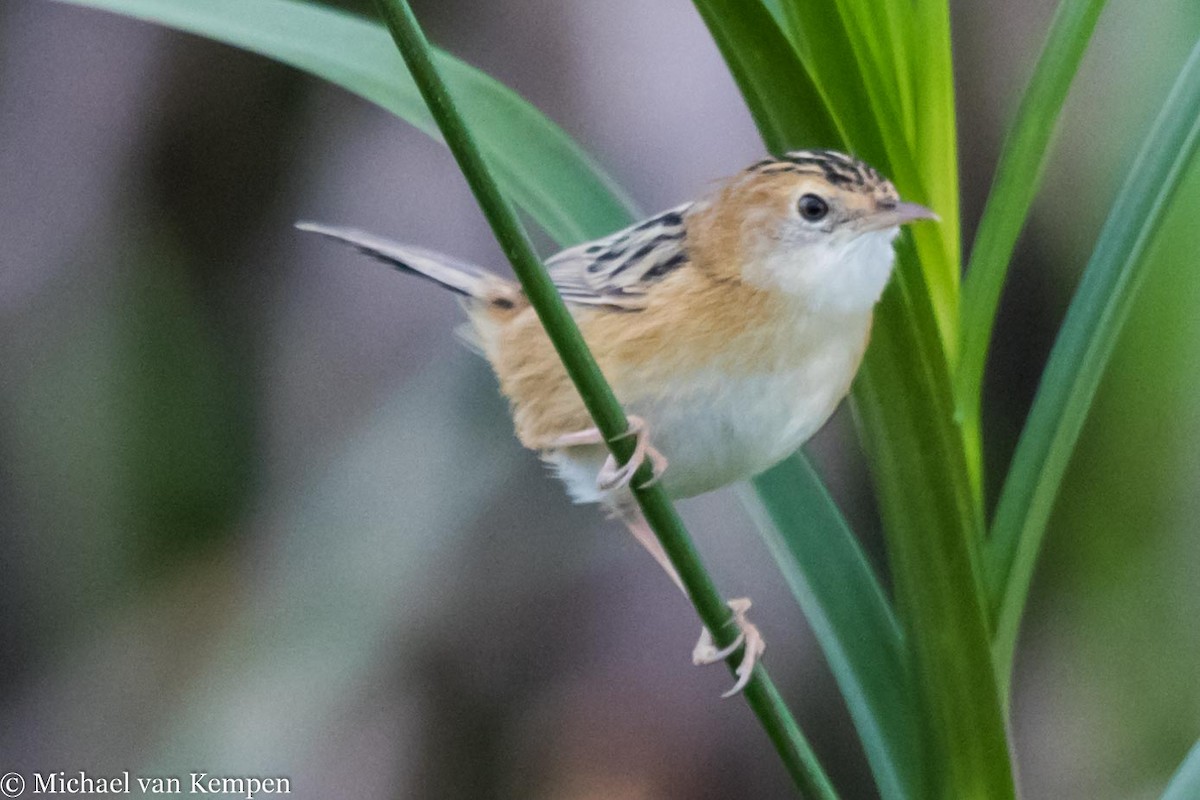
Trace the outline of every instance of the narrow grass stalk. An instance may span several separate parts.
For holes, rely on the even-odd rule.
[[[1043,168],[1049,156],[1051,140],[1068,92],[1107,0],[1062,0],[1036,66],[1002,150],[971,253],[963,284],[961,340],[956,376],[957,417],[969,431],[979,430],[981,395],[985,363],[1001,293],[1011,257],[1037,191]]]
[[[524,289],[597,426],[620,463],[626,463],[634,451],[625,415],[587,348],[579,330],[539,260],[511,205],[500,191],[434,64],[429,44],[406,0],[378,0],[378,7],[408,67]],[[730,612],[717,592],[673,506],[660,486],[634,490],[639,505],[677,570],[702,621],[721,647],[730,644],[734,636]],[[813,799],[836,800],[836,794],[810,746],[760,662],[744,694],[799,788]],[[643,485],[651,478],[651,466],[646,464],[634,475],[633,486]],[[740,651],[729,658],[731,670],[740,660]]]
[[[1147,250],[1159,228],[1186,171],[1200,149],[1200,45],[1196,43],[1116,198],[1054,345],[1001,493],[986,550],[986,567],[994,628],[993,655],[1002,690],[1007,696],[1017,635],[1039,550],[1061,482],[1115,344],[1148,266]]]
[[[913,800],[920,796],[920,759],[919,712],[903,632],[888,598],[842,513],[803,454],[797,453],[753,480],[756,494],[743,490],[743,498],[820,644],[849,711],[883,800]]]

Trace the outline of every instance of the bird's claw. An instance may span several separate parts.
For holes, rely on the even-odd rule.
[[[742,691],[748,683],[752,675],[754,667],[765,650],[765,642],[758,628],[745,617],[752,603],[748,598],[737,598],[727,602],[734,615],[729,622],[738,628],[738,635],[726,648],[717,648],[711,633],[707,628],[703,629],[692,655],[693,664],[700,666],[708,665],[722,661],[744,646],[744,651],[742,659],[735,671],[737,678],[733,688],[722,694],[722,698],[728,698]]]
[[[634,436],[636,441],[634,452],[625,464],[619,466],[610,452],[597,476],[596,483],[599,490],[607,492],[629,486],[634,476],[646,460],[650,460],[653,470],[653,476],[637,488],[648,488],[658,482],[667,466],[667,460],[659,451],[649,444],[649,432],[645,421],[638,416],[628,415],[629,429],[620,438]],[[555,440],[552,446],[559,447],[606,443],[603,437],[596,427],[565,435]]]
[[[646,460],[650,460],[653,471],[653,476],[637,488],[648,488],[658,482],[667,466],[667,460],[659,451],[649,444],[649,430],[644,420],[638,416],[628,415],[629,428],[624,437],[635,436],[635,449],[626,463],[618,466],[614,456],[610,453],[597,476],[597,487],[603,491],[610,491],[629,486],[635,474]]]

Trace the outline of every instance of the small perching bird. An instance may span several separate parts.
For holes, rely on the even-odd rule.
[[[470,320],[468,339],[490,362],[509,401],[518,438],[553,467],[576,502],[599,503],[618,516],[682,589],[679,578],[638,508],[628,484],[647,457],[667,493],[677,498],[694,496],[757,475],[795,451],[824,424],[849,389],[868,342],[873,309],[889,279],[894,261],[893,241],[903,223],[937,217],[926,207],[901,201],[893,185],[867,164],[836,151],[810,150],[764,159],[723,182],[706,198],[674,208],[611,235],[564,250],[546,262],[549,273],[630,420],[638,442],[631,462],[618,468],[519,285],[443,255],[348,229],[301,222],[297,227],[342,241],[399,269],[426,277],[462,296]],[[721,660],[744,643],[745,651],[731,695],[744,687],[764,646],[760,633],[746,618],[748,599],[730,601],[739,635],[731,647],[718,651],[706,629],[693,654],[697,665]]]

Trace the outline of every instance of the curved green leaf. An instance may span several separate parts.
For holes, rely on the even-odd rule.
[[[858,156],[881,168],[887,163],[887,151],[879,124],[868,97],[863,71],[850,61],[853,51],[849,36],[836,3],[831,4],[822,0],[789,0],[782,7],[787,32],[794,43],[799,59],[813,79],[844,133],[844,146]]]
[[[1117,196],[1053,348],[1003,486],[986,551],[987,575],[995,633],[993,647],[998,676],[1007,690],[1017,634],[1038,553],[1061,481],[1116,341],[1149,264],[1146,253],[1188,166],[1200,148],[1200,46],[1197,42]]]
[[[1050,153],[1050,143],[1064,102],[1101,13],[1108,0],[1065,0],[1060,4],[1038,62],[1001,153],[987,202],[976,234],[963,284],[961,342],[955,379],[958,416],[971,429],[978,428],[984,367],[999,301],[1009,262],[1040,182],[1041,173]]]
[[[927,204],[941,212],[941,224],[914,226],[909,232],[917,257],[901,260],[900,271],[918,275],[931,299],[928,312],[936,322],[935,335],[926,346],[931,360],[954,360],[957,342],[959,265],[957,166],[954,145],[954,102],[950,69],[948,21],[939,29],[936,11],[925,13],[932,21],[921,45],[921,67],[910,75],[903,71],[911,67],[904,53],[919,44],[901,39],[914,36],[914,21],[886,4],[891,16],[877,18],[862,0],[789,0],[782,8],[789,33],[807,70],[811,73],[844,130],[848,148],[891,176],[905,198]],[[971,487],[977,503],[981,495],[981,441],[972,431],[961,427]],[[919,91],[918,115],[906,121],[891,83],[913,83]],[[909,123],[923,126],[926,138],[942,142],[939,149],[924,145],[914,149]],[[896,41],[872,46],[871,40],[881,37]],[[944,55],[929,42],[944,41]],[[885,50],[892,55],[885,60],[876,56]],[[878,75],[885,68],[895,75]]]
[[[400,116],[431,136],[438,136],[436,126],[383,26],[348,13],[292,0],[58,0],[67,3],[114,12],[189,32],[260,54],[328,80]],[[481,147],[507,193],[563,246],[606,234],[630,223],[636,216],[633,205],[610,178],[560,129],[511,90],[477,70],[448,55],[440,54],[437,60],[473,128],[481,132]]]
[[[757,2],[738,0],[695,0],[694,4],[716,42],[744,97],[749,98],[770,98],[770,102],[747,102],[750,112],[769,150],[777,154],[793,149],[817,147],[845,149],[845,140],[818,87],[770,12]]]
[[[851,714],[882,797],[887,800],[919,797],[915,700],[901,629],[870,565],[837,506],[803,454],[799,452],[754,480],[757,497],[745,497],[761,532],[816,635]]]

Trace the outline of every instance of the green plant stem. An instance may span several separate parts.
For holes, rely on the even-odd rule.
[[[626,417],[583,340],[582,335],[539,260],[511,205],[500,191],[432,61],[429,44],[406,0],[378,0],[378,7],[408,67],[528,297],[595,423],[620,463],[628,462],[634,447]],[[703,566],[683,524],[661,486],[633,490],[641,508],[674,565],[702,621],[722,647],[732,642],[734,635],[730,612]],[[761,663],[744,694],[799,788],[813,799],[836,800],[836,794],[812,750]],[[652,477],[650,464],[644,464],[634,477],[633,486],[641,486]],[[739,663],[740,651],[727,659],[732,670]]]
[[[962,289],[961,341],[956,376],[956,416],[968,430],[979,431],[981,394],[986,357],[1008,265],[1040,182],[1042,169],[1049,156],[1051,139],[1070,87],[1107,0],[1064,0],[1059,6],[1034,73],[1005,142],[971,252]]]

